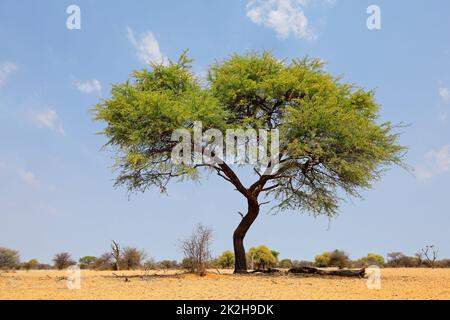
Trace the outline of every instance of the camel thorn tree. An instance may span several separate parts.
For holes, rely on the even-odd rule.
[[[100,102],[94,109],[95,119],[107,123],[102,133],[108,138],[108,143],[116,152],[116,168],[119,172],[115,185],[125,185],[129,191],[145,191],[150,187],[157,187],[164,193],[168,184],[174,178],[200,179],[202,171],[211,171],[232,184],[247,202],[247,209],[233,235],[236,273],[247,272],[244,238],[259,214],[263,198],[279,210],[293,210],[335,216],[342,195],[358,196],[361,189],[369,188],[391,164],[401,165],[406,149],[398,144],[398,134],[394,132],[395,125],[379,122],[379,108],[372,91],[367,91],[346,83],[324,71],[321,59],[306,58],[283,61],[266,52],[235,55],[210,67],[206,81],[197,80],[190,68],[191,63],[185,51],[178,61],[167,64],[151,64],[149,69],[133,72],[129,81],[113,86],[111,97]],[[209,130],[218,130],[223,133],[229,130],[265,130],[269,141],[274,140],[272,132],[278,132],[279,152],[268,156],[270,160],[265,163],[258,162],[248,166],[236,165],[225,160],[216,135],[208,135]],[[204,159],[193,163],[174,161],[172,155],[180,141],[174,138],[174,132],[182,128],[195,136],[195,122],[201,122],[204,139],[199,143],[192,142],[191,148],[180,150],[187,159]],[[249,166],[256,179],[247,187],[239,176]],[[278,162],[276,171],[272,162]],[[256,143],[263,138],[258,135]]]

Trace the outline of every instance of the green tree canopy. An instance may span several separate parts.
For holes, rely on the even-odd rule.
[[[216,260],[217,265],[225,269],[231,268],[234,266],[235,260],[234,253],[231,251],[224,251],[221,256],[219,256]]]
[[[79,261],[80,268],[84,269],[88,269],[94,266],[97,260],[97,257],[93,256],[87,256],[80,258]]]

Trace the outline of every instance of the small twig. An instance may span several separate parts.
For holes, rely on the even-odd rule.
[[[260,177],[262,177],[262,176],[255,167],[254,169],[253,167],[254,172]]]
[[[260,207],[267,204],[270,204],[270,201],[266,201],[268,202],[263,202],[259,204]]]
[[[69,279],[65,276],[61,276],[63,277],[59,277],[54,280],[56,281],[65,281]]]
[[[281,184],[277,184],[263,189],[260,191],[265,192],[270,191],[279,187],[280,185]]]

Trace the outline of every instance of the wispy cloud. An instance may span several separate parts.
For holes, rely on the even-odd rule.
[[[4,64],[0,64],[0,87],[2,87],[6,82],[8,78],[13,72],[17,70],[17,66],[15,64],[9,63],[2,63]]]
[[[2,173],[6,173],[7,175],[11,175],[11,176],[32,187],[38,187],[43,186],[41,182],[32,171],[28,170],[21,166],[11,165],[9,162],[9,164],[0,161],[0,174]]]
[[[33,172],[26,170],[22,168],[18,168],[20,169],[17,169],[17,173],[20,179],[28,185],[34,187],[39,185],[39,182],[35,176]]]
[[[441,85],[438,89],[438,93],[441,99],[442,99],[446,102],[450,101],[450,89],[446,87],[442,86]]]
[[[427,153],[426,158],[431,161],[435,163],[438,170],[442,172],[449,172],[450,170],[450,144],[443,146],[440,150],[436,151],[431,151]]]
[[[425,156],[426,164],[415,167],[415,171],[416,177],[420,180],[428,180],[435,176],[439,174],[446,173],[450,172],[450,144],[446,144],[440,150],[434,150],[427,152]]]
[[[160,63],[167,64],[168,60],[161,52],[159,44],[155,36],[152,32],[148,32],[136,37],[135,32],[129,27],[127,27],[127,36],[129,40],[133,45],[137,51],[136,55],[142,63],[147,64],[151,62],[156,63]]]
[[[62,126],[59,122],[58,116],[56,112],[52,109],[49,110],[35,113],[32,115],[33,121],[39,128],[47,128],[55,131],[59,133],[60,134],[64,135],[64,130]]]
[[[76,88],[80,91],[84,93],[88,93],[88,94],[92,93],[96,93],[99,95],[101,94],[102,86],[100,81],[95,79],[94,79],[83,82],[77,81],[75,83]]]
[[[307,4],[308,0],[249,0],[247,4],[247,15],[251,21],[258,25],[262,25],[274,30],[279,38],[285,39],[291,35],[300,39],[313,40],[317,38],[315,32],[311,29],[309,21],[304,12],[304,8]]]

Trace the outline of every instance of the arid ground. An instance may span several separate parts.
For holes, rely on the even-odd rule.
[[[175,299],[258,299],[266,300],[281,299],[303,300],[308,299],[450,299],[450,269],[382,269],[382,288],[378,290],[369,290],[364,279],[284,275],[250,275],[240,276],[232,275],[230,271],[211,271],[207,276],[203,277],[171,271],[133,272],[119,272],[81,271],[81,290],[68,290],[66,283],[66,273],[55,271],[24,271],[0,274],[0,300],[11,299],[142,299],[154,300]],[[121,276],[126,275],[130,278],[117,277],[113,274]],[[136,277],[145,273],[145,277]]]

